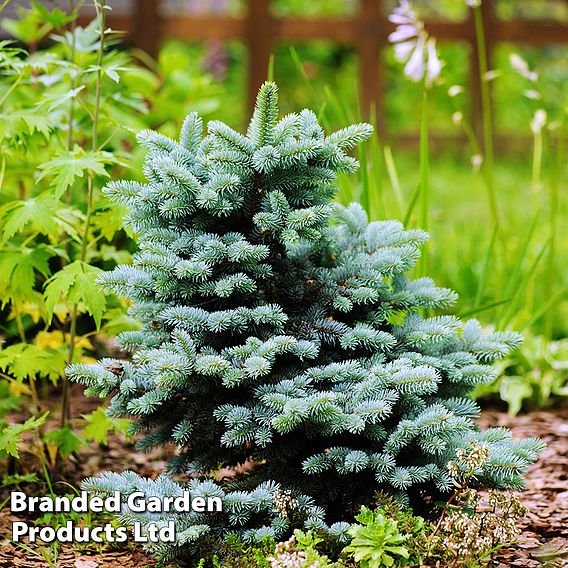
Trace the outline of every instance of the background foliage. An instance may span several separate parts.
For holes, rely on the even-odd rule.
[[[104,12],[85,29],[74,24],[75,14],[66,14],[57,8],[50,11],[34,2],[29,10],[19,9],[19,20],[3,19],[2,24],[18,42],[4,41],[1,46],[0,113],[1,174],[0,217],[1,375],[6,396],[0,416],[19,410],[23,423],[1,422],[0,456],[19,457],[18,445],[24,432],[33,430],[38,443],[33,446],[36,457],[55,468],[58,456],[67,457],[87,441],[106,443],[108,429],[124,430],[126,422],[109,419],[101,409],[81,418],[71,413],[64,369],[67,363],[91,360],[92,352],[103,353],[113,348],[101,336],[136,326],[125,313],[125,304],[103,293],[95,284],[96,276],[120,262],[129,262],[131,238],[122,228],[124,209],[112,204],[100,194],[101,184],[129,168],[134,134],[144,127],[172,123],[174,114],[194,107],[205,113],[217,106],[211,79],[198,71],[187,74],[189,58],[170,49],[148,70],[118,46],[119,35],[107,30],[101,38],[99,21],[104,25]],[[49,36],[48,48],[37,51],[37,45]],[[60,415],[59,424],[49,418],[56,409]]]

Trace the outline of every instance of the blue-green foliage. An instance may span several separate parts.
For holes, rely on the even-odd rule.
[[[404,499],[419,486],[448,490],[452,485],[445,466],[457,449],[475,439],[491,448],[491,458],[478,477],[481,483],[501,487],[520,487],[525,466],[533,461],[541,445],[534,441],[512,442],[509,432],[498,428],[480,433],[474,422],[479,407],[467,397],[475,386],[495,379],[491,363],[520,343],[519,335],[508,333],[484,334],[476,320],[464,324],[452,316],[425,317],[428,310],[447,307],[457,298],[451,290],[437,288],[428,277],[412,281],[403,274],[414,266],[427,235],[419,230],[407,231],[396,221],[370,223],[357,203],[346,209],[333,205],[336,173],[354,171],[359,163],[346,153],[368,137],[372,128],[363,123],[326,136],[313,113],[307,110],[278,119],[276,85],[264,84],[246,137],[215,121],[202,140],[202,122],[194,113],[185,119],[179,143],[154,132],[141,132],[138,140],[148,150],[145,171],[148,183],[112,182],[107,195],[131,209],[127,221],[139,236],[139,251],[132,266],[121,266],[101,277],[102,288],[132,299],[131,314],[143,323],[142,330],[119,335],[120,345],[133,353],[131,362],[103,360],[96,366],[74,365],[69,370],[70,377],[87,385],[89,395],[112,396],[111,414],[135,418],[141,449],[172,442],[181,449],[170,465],[173,472],[192,475],[191,490],[223,497],[226,511],[213,515],[189,515],[179,519],[180,546],[161,550],[168,557],[189,549],[202,537],[236,532],[245,538],[280,537],[301,523],[309,530],[330,530],[327,523],[345,520],[380,487]],[[182,490],[165,477],[150,483],[129,474],[89,480],[88,485],[101,492],[118,488],[128,493],[140,485],[156,493]],[[229,489],[207,479],[215,469],[249,463],[248,474],[232,478]],[[290,491],[299,504],[290,514],[276,513],[271,501],[276,490]],[[330,531],[345,535],[346,524],[338,523]]]

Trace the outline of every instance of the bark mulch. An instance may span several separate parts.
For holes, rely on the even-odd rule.
[[[568,567],[568,403],[552,410],[534,412],[513,418],[498,410],[486,410],[482,413],[481,426],[504,426],[511,429],[515,438],[528,437],[539,437],[548,444],[539,460],[527,473],[527,489],[520,494],[521,501],[529,510],[521,526],[523,532],[516,545],[500,552],[495,566],[502,568]],[[139,548],[129,545],[125,550],[107,549],[99,552],[77,549],[70,545],[61,545],[58,556],[49,563],[43,559],[37,546],[32,551],[17,547],[10,542],[11,524],[16,518],[5,505],[0,511],[0,568],[41,568],[45,567],[70,568],[136,568],[155,567],[155,562]],[[163,469],[167,455],[163,450],[144,455],[137,453],[132,445],[116,438],[110,438],[108,450],[102,451],[94,448],[82,452],[80,459],[68,463],[63,477],[78,486],[81,479],[102,471],[131,469],[143,475],[154,477]]]
[[[542,566],[557,567],[568,567],[568,404],[564,404],[560,407],[549,411],[538,411],[515,417],[511,417],[502,412],[487,410],[483,412],[480,421],[483,427],[496,426],[503,426],[511,429],[515,438],[538,437],[547,443],[547,447],[542,453],[537,463],[531,466],[526,477],[526,490],[519,494],[522,503],[530,510],[520,524],[523,531],[515,547],[503,551],[500,555],[500,568],[508,567],[531,568]]]

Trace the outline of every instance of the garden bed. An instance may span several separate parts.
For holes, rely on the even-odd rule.
[[[482,413],[481,424],[485,427],[503,426],[511,429],[515,438],[539,437],[547,443],[547,447],[542,453],[537,463],[530,468],[526,477],[527,488],[521,495],[521,501],[530,510],[523,521],[523,532],[516,546],[502,551],[499,556],[500,568],[507,567],[530,568],[544,565],[555,566],[568,566],[568,403],[551,411],[536,411],[522,416],[512,417],[499,410],[486,410]],[[65,466],[65,480],[78,486],[83,478],[111,469],[131,469],[142,475],[154,477],[164,470],[167,450],[159,450],[149,455],[136,452],[133,445],[113,436],[109,440],[109,446],[104,449],[91,448],[81,452],[80,459],[68,461]],[[56,562],[57,568],[138,568],[155,566],[153,559],[134,547],[118,550],[106,550],[101,553],[75,549],[71,546],[63,545]],[[0,568],[37,568],[50,565],[43,559],[10,543],[11,523],[17,519],[6,506],[0,512]],[[78,389],[74,399],[86,408],[76,408],[75,412],[89,411],[96,401],[82,397]]]
[[[484,427],[499,426],[510,428],[515,438],[538,437],[547,442],[547,447],[534,465],[530,467],[526,476],[526,489],[521,495],[521,501],[529,510],[523,521],[523,531],[516,547],[505,550],[500,554],[501,568],[508,566],[530,568],[548,564],[550,566],[568,566],[568,405],[564,405],[552,411],[534,411],[529,414],[513,417],[499,411],[489,410],[483,412],[481,422]]]

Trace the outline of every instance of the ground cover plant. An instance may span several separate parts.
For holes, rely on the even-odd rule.
[[[177,543],[154,546],[162,559],[195,555],[222,544],[230,534],[251,541],[283,537],[296,527],[325,533],[340,542],[347,541],[348,520],[361,505],[371,503],[377,489],[385,489],[403,503],[419,502],[420,489],[432,494],[449,492],[454,484],[448,465],[460,448],[478,444],[488,455],[475,469],[477,483],[502,488],[521,488],[523,471],[543,446],[534,438],[514,442],[506,429],[479,430],[473,420],[480,410],[468,396],[475,386],[495,379],[491,364],[520,343],[519,335],[509,332],[485,333],[475,319],[464,324],[452,316],[429,315],[455,302],[453,291],[436,287],[429,277],[410,280],[404,274],[415,265],[427,236],[422,230],[407,231],[396,221],[369,223],[360,205],[334,206],[336,173],[354,171],[359,163],[346,153],[371,135],[369,124],[353,125],[326,136],[313,113],[307,110],[278,119],[277,90],[273,82],[263,85],[246,136],[212,120],[203,139],[201,119],[193,113],[186,118],[178,142],[150,130],[137,137],[148,152],[144,170],[148,182],[111,182],[105,190],[109,198],[130,208],[126,221],[138,235],[140,248],[132,263],[101,275],[102,289],[132,299],[131,316],[142,322],[141,330],[121,333],[119,344],[132,353],[132,361],[104,359],[97,365],[71,365],[68,376],[86,385],[88,395],[111,396],[110,415],[134,418],[142,449],[172,442],[181,448],[170,464],[171,472],[188,474],[191,494],[222,498],[223,513],[160,514],[160,523],[174,517],[178,528]],[[85,486],[98,493],[139,489],[155,495],[178,495],[183,487],[166,476],[147,481],[128,471],[87,479]],[[247,463],[247,475],[237,474],[227,484],[213,481],[212,471]],[[124,520],[157,521],[155,516],[123,511]]]

